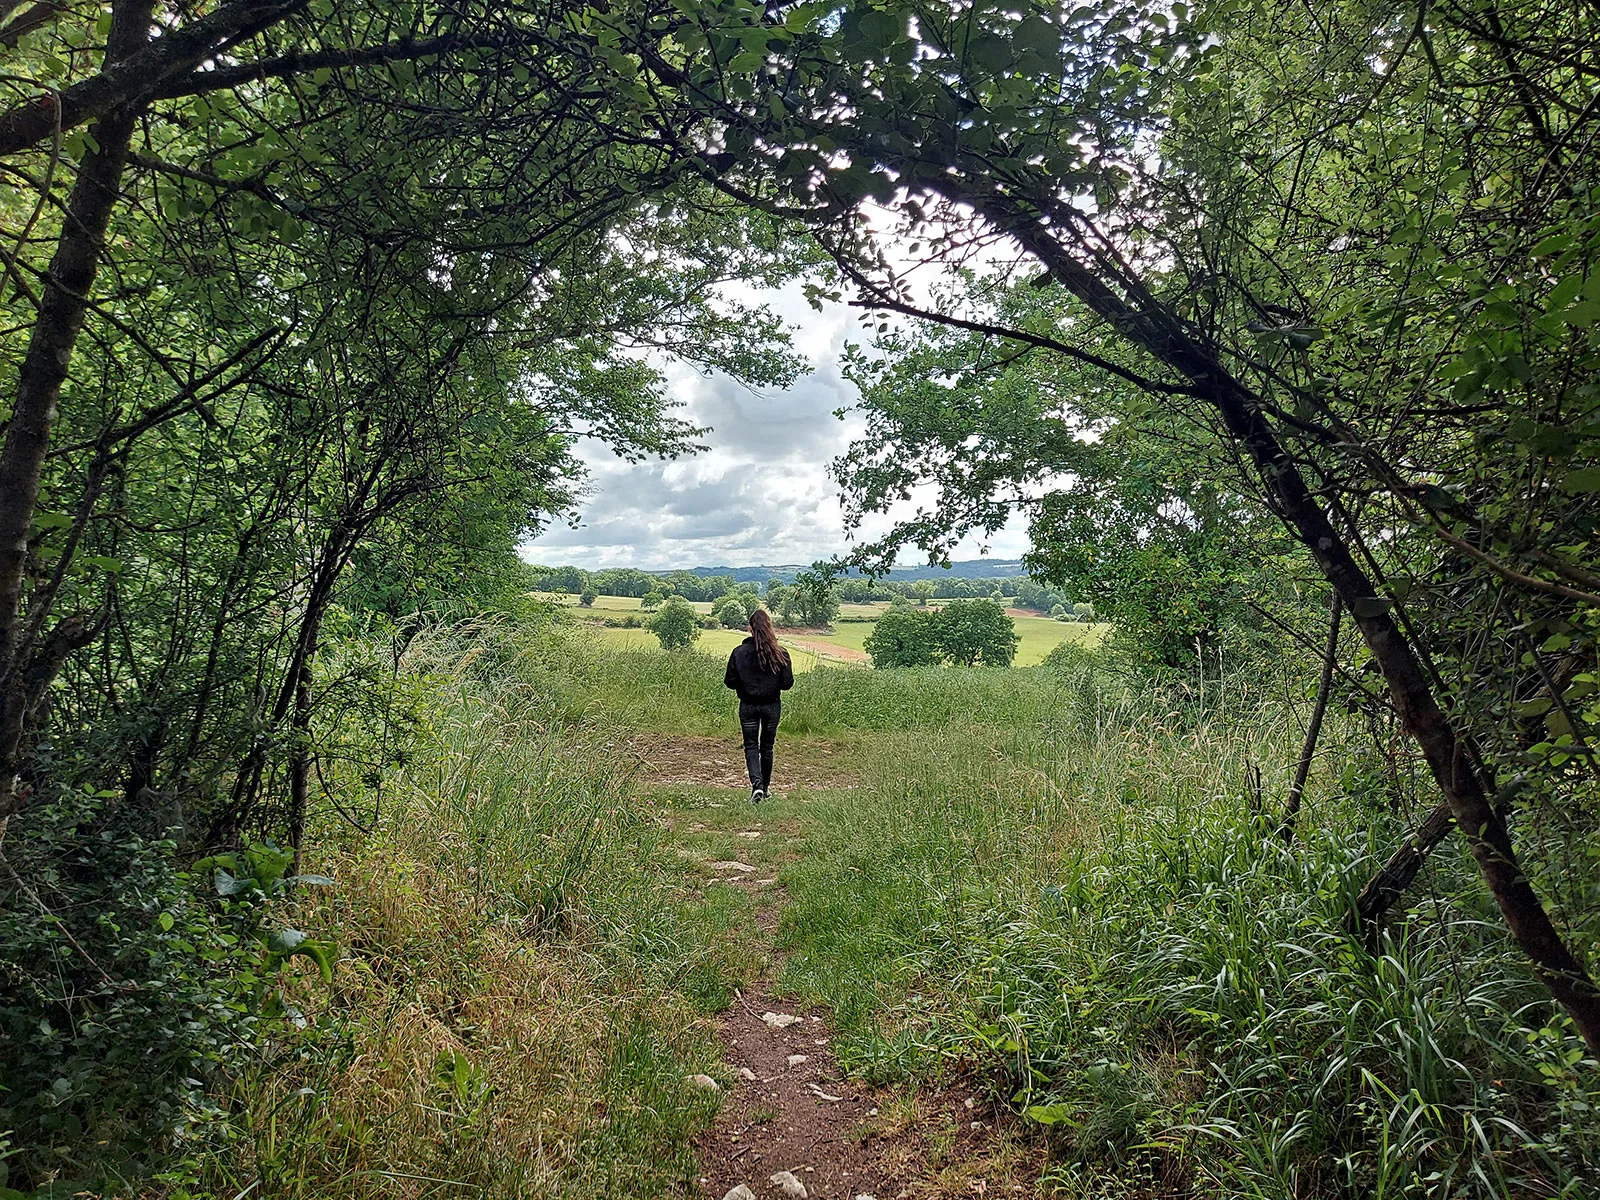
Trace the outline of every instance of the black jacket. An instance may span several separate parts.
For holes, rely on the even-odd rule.
[[[770,703],[779,699],[781,691],[793,688],[794,680],[791,665],[786,659],[778,672],[771,672],[761,667],[753,637],[748,637],[731,652],[725,674],[725,685],[735,690],[741,701],[751,703]]]

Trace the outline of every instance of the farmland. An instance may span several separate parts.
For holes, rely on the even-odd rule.
[[[890,606],[886,603],[841,605],[839,618],[829,630],[807,630],[802,634],[784,635],[797,654],[797,669],[807,669],[818,658],[842,664],[866,662],[865,642],[877,617]],[[1040,664],[1055,646],[1068,641],[1090,648],[1100,645],[1109,631],[1109,625],[1057,621],[1040,615],[1026,615],[1020,610],[1012,610],[1019,643],[1014,665],[1024,667]],[[647,617],[638,598],[599,595],[587,609],[577,606],[575,596],[542,593],[539,598],[570,608],[581,621],[591,613],[603,620],[605,616],[632,613]],[[595,633],[610,644],[625,647],[647,647],[655,644],[647,630],[599,627]],[[743,637],[720,630],[704,631],[695,646],[700,652],[724,655]],[[710,615],[713,602],[689,602],[699,614]],[[830,646],[843,648],[844,654],[830,654]],[[932,601],[930,606],[937,608],[941,601]]]

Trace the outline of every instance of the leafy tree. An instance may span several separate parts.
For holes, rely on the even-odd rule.
[[[930,580],[916,580],[910,586],[910,594],[915,597],[920,606],[926,607],[930,599],[934,597],[937,589],[935,583]]]
[[[784,623],[813,627],[828,627],[838,615],[840,608],[839,594],[830,574],[814,568],[798,572],[793,588],[788,594],[792,605],[783,612]]]
[[[648,627],[656,636],[664,649],[673,650],[687,649],[699,638],[702,628],[699,616],[690,603],[675,595],[650,619]]]
[[[858,304],[973,334],[970,383],[985,396],[879,410],[912,437],[880,436],[860,468],[843,471],[846,492],[874,512],[931,483],[941,502],[860,551],[862,562],[902,544],[922,545],[934,562],[969,533],[991,534],[1038,495],[1041,463],[1092,443],[1094,406],[1177,437],[1296,543],[1292,558],[1340,598],[1445,802],[1372,881],[1357,905],[1365,919],[1386,910],[1421,866],[1427,849],[1454,828],[1462,832],[1511,933],[1594,1053],[1600,1053],[1600,994],[1568,936],[1593,942],[1598,934],[1585,915],[1554,919],[1524,866],[1494,781],[1520,767],[1519,697],[1547,690],[1562,719],[1536,744],[1547,794],[1573,796],[1569,765],[1592,760],[1587,704],[1539,656],[1594,648],[1600,582],[1585,558],[1593,539],[1593,375],[1600,240],[1588,198],[1596,157],[1575,149],[1595,134],[1588,77],[1565,49],[1593,39],[1593,14],[1586,6],[1430,9],[1426,21],[1376,20],[1359,5],[1332,16],[1268,5],[1205,5],[1157,15],[1141,4],[1034,11],[920,3],[912,14],[854,7],[813,24],[798,16],[775,48],[742,60],[747,70],[652,65],[665,81],[686,84],[717,114],[727,159],[721,185],[774,210],[804,215],[825,239]],[[860,213],[869,198],[900,217],[896,234],[929,239],[934,256],[970,262],[973,246],[1007,239],[1031,264],[1008,280],[976,281],[969,298],[938,296],[920,307]],[[1529,625],[1559,640],[1527,659],[1486,652],[1468,628],[1488,620],[1516,645]],[[1013,370],[1049,373],[1056,414],[1048,427],[1012,399]],[[677,46],[742,45],[725,17],[686,17],[669,35]],[[993,298],[1014,285],[1032,286],[1051,319],[997,320]],[[761,40],[765,18],[749,15],[740,31]]]
[[[579,604],[584,607],[591,607],[597,598],[597,593],[590,589],[586,589],[579,595]]]
[[[1064,618],[1068,615],[1068,611],[1064,605],[1058,603],[1052,606],[1049,611],[1048,615],[1053,618],[1060,619]]]
[[[647,611],[659,608],[667,597],[657,590],[645,592],[641,599],[642,607]]]
[[[875,669],[937,665],[941,660],[941,648],[938,642],[934,614],[916,608],[907,603],[892,607],[878,618],[864,644]]]
[[[738,629],[744,627],[752,610],[748,607],[743,593],[735,592],[724,597],[713,610],[723,626],[730,629]]]
[[[930,618],[935,642],[941,654],[954,664],[971,667],[981,662],[985,666],[1009,666],[1020,643],[1013,620],[1001,605],[990,599],[958,600],[949,602],[931,614],[925,614]]]

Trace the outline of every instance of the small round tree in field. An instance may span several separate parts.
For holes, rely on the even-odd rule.
[[[879,669],[934,665],[940,661],[940,651],[936,640],[933,615],[908,605],[889,609],[878,618],[870,635],[865,639],[864,647],[872,659],[874,667]]]
[[[1052,606],[1049,612],[1049,616],[1058,620],[1065,619],[1068,615],[1067,610],[1064,605],[1058,603]]]
[[[663,604],[665,597],[662,592],[656,590],[646,591],[641,600],[642,607],[646,610],[655,610]]]
[[[579,600],[579,604],[584,607],[591,607],[597,598],[597,593],[592,590],[585,589],[580,595]]]
[[[750,612],[743,594],[735,592],[727,595],[715,607],[714,614],[725,628],[734,629],[742,628],[746,623]]]
[[[1013,620],[1000,604],[988,599],[953,600],[932,615],[935,636],[939,649],[951,662],[969,667],[981,663],[987,666],[1010,666],[1019,642]]]
[[[687,649],[697,640],[701,632],[700,618],[691,605],[680,598],[672,597],[649,622],[649,628],[656,636],[665,650]]]

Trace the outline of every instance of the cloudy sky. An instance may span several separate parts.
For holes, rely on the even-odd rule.
[[[813,368],[789,390],[757,393],[723,376],[706,377],[678,366],[668,368],[669,387],[686,405],[683,414],[691,423],[712,427],[703,440],[711,448],[699,456],[668,462],[624,463],[597,443],[582,447],[594,493],[580,511],[578,527],[557,526],[523,548],[530,561],[595,568],[629,566],[645,569],[671,569],[695,566],[806,563],[844,550],[847,545],[835,487],[827,477],[828,464],[862,429],[857,418],[837,419],[833,411],[853,404],[856,391],[840,374],[844,342],[867,340],[856,313],[838,304],[816,313],[795,286],[767,294],[764,299],[795,328],[795,344]],[[1016,559],[1026,547],[1020,529],[1008,529],[991,542],[991,555]],[[958,557],[978,557],[978,546],[970,545]]]

